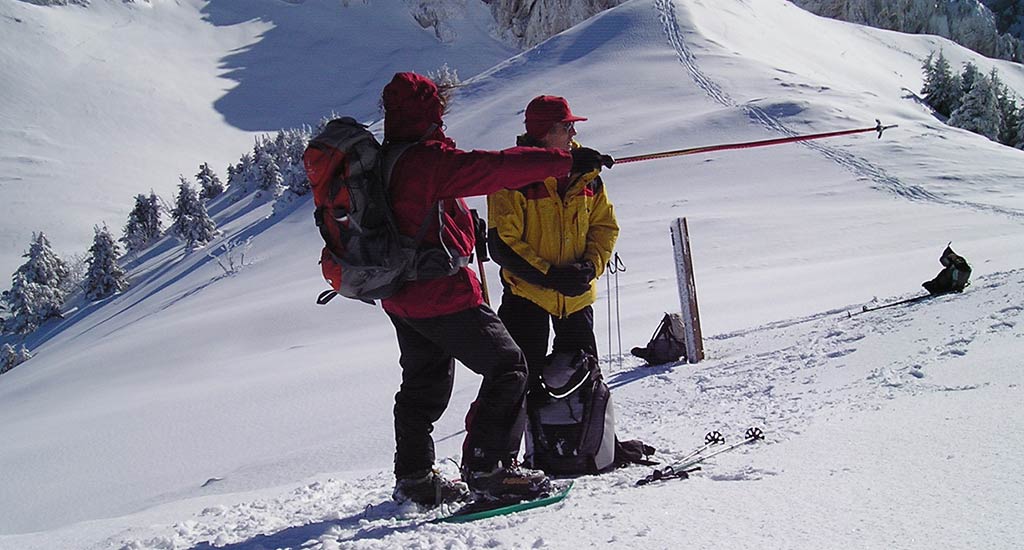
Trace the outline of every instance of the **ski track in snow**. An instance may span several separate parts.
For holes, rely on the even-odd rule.
[[[929,382],[929,373],[985,344],[985,338],[1024,337],[1018,328],[1024,315],[1024,306],[1007,302],[1004,286],[1024,286],[1024,269],[981,276],[963,295],[951,295],[853,316],[841,309],[787,323],[774,323],[745,331],[706,338],[707,360],[695,365],[680,363],[649,367],[634,357],[612,357],[602,365],[616,402],[617,433],[624,438],[639,438],[657,447],[662,466],[683,457],[702,443],[705,431],[720,430],[728,443],[738,441],[748,426],[763,428],[766,441],[745,446],[710,460],[698,475],[715,482],[742,482],[762,480],[783,473],[756,465],[757,447],[796,438],[818,417],[879,409],[889,400],[927,392],[971,391],[987,386],[986,382],[951,384]],[[423,513],[410,506],[400,506],[390,501],[391,473],[383,470],[352,481],[325,480],[299,487],[276,498],[261,498],[228,506],[210,506],[176,525],[129,529],[95,548],[129,550],[155,549],[174,550],[292,548],[310,550],[402,548],[504,548],[511,537],[519,547],[545,547],[545,539],[525,540],[521,531],[507,532],[562,506],[577,507],[611,492],[634,490],[634,482],[651,471],[647,467],[639,467],[579,478],[568,500],[545,511],[531,511],[463,525],[436,525],[427,523],[440,512]],[[458,475],[454,457],[439,464],[443,474],[454,478]],[[880,361],[848,360],[852,355],[879,353]],[[887,341],[918,341],[921,346],[886,346]],[[905,357],[891,350],[912,350]],[[682,447],[676,442],[694,442]]]
[[[1024,211],[990,204],[953,200],[936,194],[916,185],[909,185],[867,160],[847,152],[812,141],[806,141],[801,143],[858,176],[873,182],[876,189],[887,191],[901,198],[997,214],[1024,221]],[[657,0],[655,4],[668,41],[677,54],[678,59],[697,86],[716,102],[726,107],[739,108],[752,120],[772,131],[789,137],[799,135],[784,125],[781,121],[763,108],[753,105],[740,105],[734,100],[715,82],[699,68],[696,57],[687,46],[677,18],[674,0]]]

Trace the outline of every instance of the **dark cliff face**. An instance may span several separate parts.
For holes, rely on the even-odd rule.
[[[539,0],[528,2],[521,0],[480,0],[490,5],[497,27],[499,35],[506,41],[520,47],[529,48],[556,34],[573,26],[596,14],[625,2],[627,0]]]

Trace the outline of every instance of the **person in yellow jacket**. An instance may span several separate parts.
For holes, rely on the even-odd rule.
[[[526,133],[519,136],[517,145],[560,149],[574,152],[574,157],[586,157],[585,152],[600,156],[601,162],[590,164],[586,171],[574,168],[568,175],[538,181],[521,188],[500,190],[488,196],[488,243],[491,256],[502,268],[503,297],[498,314],[513,339],[524,352],[530,376],[529,388],[535,388],[548,351],[549,325],[554,329],[553,352],[573,353],[581,349],[598,356],[593,326],[593,304],[596,299],[596,279],[602,274],[614,248],[619,228],[598,169],[592,171],[591,166],[612,166],[613,158],[582,147],[575,140],[575,123],[588,119],[573,115],[565,98],[554,96],[539,96],[531,101],[526,110]]]

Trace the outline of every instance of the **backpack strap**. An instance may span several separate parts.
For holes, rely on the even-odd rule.
[[[391,177],[397,162],[403,153],[411,147],[424,141],[422,139],[414,142],[389,142],[382,146],[381,163],[381,176],[383,180],[385,190],[390,190]],[[428,228],[430,223],[431,214],[428,214],[419,227],[414,239],[415,248],[419,247],[425,237]],[[397,233],[397,222],[394,218],[393,210],[390,207],[385,209],[389,223]],[[440,208],[440,201],[436,201],[431,208],[432,211]],[[385,196],[385,200],[389,200],[389,197]]]

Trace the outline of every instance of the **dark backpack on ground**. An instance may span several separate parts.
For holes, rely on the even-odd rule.
[[[337,295],[369,302],[391,296],[408,280],[436,278],[452,274],[458,269],[441,247],[420,247],[431,217],[424,220],[415,238],[406,237],[399,232],[390,203],[388,188],[391,171],[400,156],[413,142],[383,147],[366,127],[348,116],[330,121],[319,135],[310,140],[302,159],[312,188],[315,207],[314,218],[325,244],[320,261],[324,277],[333,289],[321,294],[317,303],[324,304]]]
[[[647,361],[649,365],[658,365],[677,361],[685,357],[685,330],[682,317],[677,313],[666,313],[654,333],[649,343],[644,347],[635,347],[631,349],[632,354]]]
[[[948,244],[939,261],[945,267],[935,278],[921,285],[932,295],[942,294],[952,292],[962,292],[970,283],[969,279],[972,269],[965,259],[953,251]]]
[[[615,437],[614,411],[608,386],[604,381],[597,360],[593,355],[581,350],[573,354],[559,353],[549,356],[542,373],[542,386],[540,391],[533,391],[528,398],[528,425],[526,437],[526,466],[542,470],[549,475],[573,475],[596,474],[630,463],[656,464],[644,458],[656,450],[636,440],[620,442]]]

